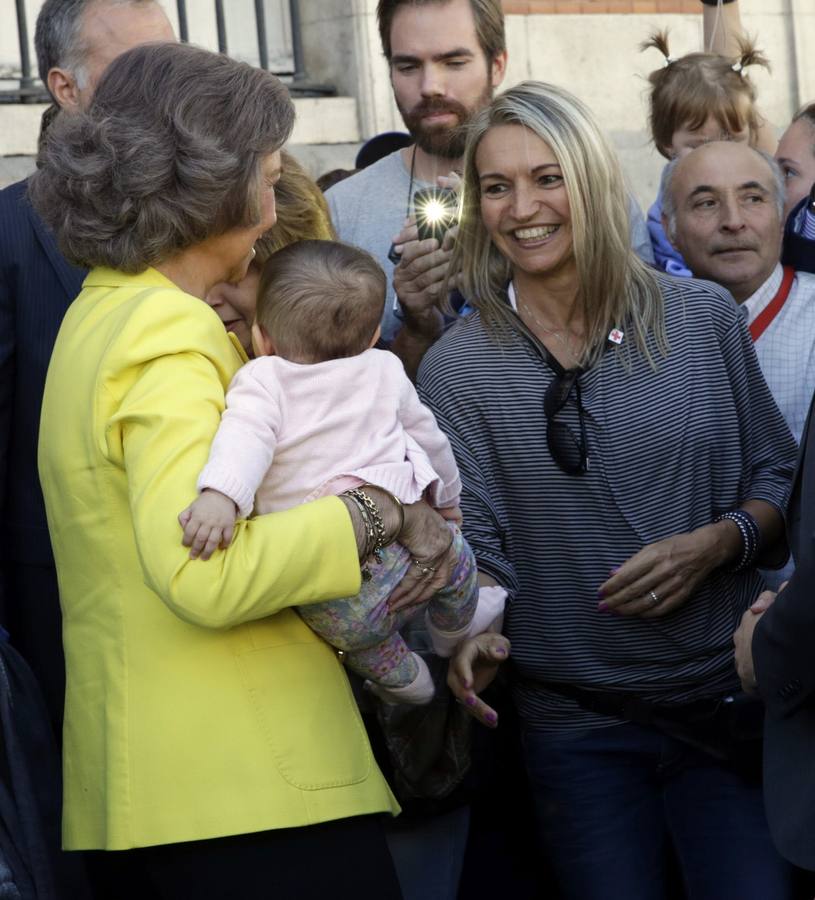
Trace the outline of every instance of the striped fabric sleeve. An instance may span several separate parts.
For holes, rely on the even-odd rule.
[[[435,373],[425,366],[419,385],[420,399],[434,412],[440,428],[448,437],[459,469],[462,483],[461,507],[464,519],[463,530],[476,558],[479,570],[488,575],[512,594],[518,590],[518,578],[506,551],[506,530],[501,524],[500,510],[489,488],[484,471],[468,448],[466,436],[460,433],[452,423],[446,411],[455,405],[455,399],[444,387],[450,381],[436,369]]]

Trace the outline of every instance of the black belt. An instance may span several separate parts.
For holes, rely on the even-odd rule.
[[[740,692],[720,697],[704,698],[686,703],[664,704],[650,702],[630,692],[587,689],[557,682],[536,682],[539,686],[577,702],[585,710],[651,728],[705,753],[738,772],[749,782],[756,783],[760,776],[764,707],[760,700]]]
[[[631,692],[583,688],[559,682],[537,682],[538,685],[575,701],[584,709],[598,714],[622,719],[644,725],[652,725],[654,719],[683,723],[700,720],[714,715],[719,712],[723,704],[732,702],[732,697],[704,698],[686,703],[672,704],[661,704],[648,701]]]

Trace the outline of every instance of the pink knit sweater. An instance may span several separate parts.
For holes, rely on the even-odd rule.
[[[353,357],[308,365],[293,363],[276,356],[262,357],[249,362],[236,374],[227,394],[227,406],[211,449],[209,461],[199,477],[198,489],[214,488],[234,500],[242,517],[285,509],[327,494],[334,494],[366,482],[386,488],[406,503],[415,502],[429,489],[429,501],[438,508],[458,505],[461,487],[458,471],[448,440],[440,430],[431,411],[421,403],[398,358],[389,352],[372,349]]]

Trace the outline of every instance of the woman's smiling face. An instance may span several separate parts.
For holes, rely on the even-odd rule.
[[[485,227],[496,247],[511,264],[513,269],[533,276],[559,274],[575,268],[569,199],[559,163],[549,145],[532,131],[521,125],[508,124],[493,127],[482,137],[476,152],[476,163],[481,193],[480,210]]]

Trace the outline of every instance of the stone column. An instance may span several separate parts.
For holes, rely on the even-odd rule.
[[[365,139],[383,131],[404,129],[403,123],[392,98],[388,68],[382,53],[376,21],[376,0],[300,0],[304,52],[309,76],[316,81],[336,84],[339,93],[357,98],[360,134]]]

